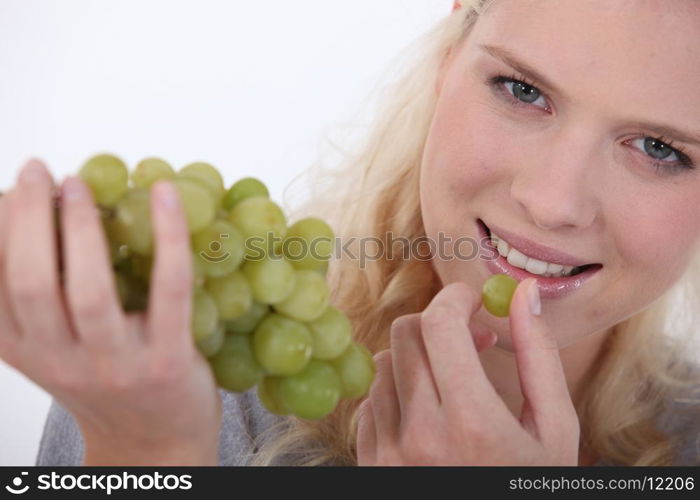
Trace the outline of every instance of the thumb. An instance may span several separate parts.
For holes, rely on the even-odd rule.
[[[563,408],[571,406],[571,400],[559,353],[557,338],[548,327],[541,313],[542,309],[537,282],[535,278],[529,278],[519,283],[511,302],[509,321],[521,388],[525,400],[521,416],[521,423],[532,432],[541,437],[542,431],[558,428],[557,419]]]

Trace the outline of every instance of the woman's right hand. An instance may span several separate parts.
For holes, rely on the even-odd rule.
[[[175,187],[165,181],[152,188],[152,213],[155,243],[155,259],[147,314],[124,314],[118,299],[105,238],[98,213],[87,185],[77,177],[68,178],[61,187],[61,251],[54,226],[53,179],[40,160],[30,160],[20,173],[16,187],[0,198],[0,357],[54,396],[76,419],[85,440],[85,465],[217,465],[221,404],[214,378],[205,358],[196,350],[191,337],[192,272],[188,231]],[[58,272],[62,253],[63,281]]]

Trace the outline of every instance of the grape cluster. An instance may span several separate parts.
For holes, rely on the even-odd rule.
[[[78,174],[88,184],[101,211],[120,299],[125,311],[142,311],[147,308],[149,281],[153,263],[154,245],[150,213],[150,187],[160,179],[171,180],[178,190],[190,234],[194,272],[192,326],[193,341],[199,351],[206,357],[220,387],[235,392],[244,392],[256,386],[260,400],[267,409],[276,414],[293,414],[304,419],[320,419],[332,412],[341,398],[359,398],[366,394],[375,374],[375,366],[371,355],[363,346],[353,341],[350,321],[341,311],[329,304],[329,291],[325,277],[335,238],[331,229],[322,219],[310,217],[289,225],[281,208],[270,199],[266,185],[254,178],[241,179],[226,190],[221,174],[207,162],[191,163],[177,172],[163,159],[147,158],[140,162],[131,173],[123,161],[113,155],[102,154],[89,158]]]

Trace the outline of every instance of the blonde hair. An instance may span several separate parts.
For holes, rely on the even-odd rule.
[[[340,154],[339,168],[329,169],[320,160],[307,173],[309,202],[294,211],[294,216],[319,215],[330,222],[343,242],[366,236],[382,239],[390,232],[412,241],[425,236],[419,198],[419,172],[426,140],[437,99],[435,85],[441,63],[466,38],[476,20],[495,0],[464,0],[462,6],[405,49],[394,65],[399,77],[380,91],[377,110],[367,135],[348,151],[329,140],[333,152]],[[608,461],[622,465],[671,465],[674,461],[675,436],[662,434],[655,425],[670,402],[681,401],[680,391],[698,383],[698,374],[690,370],[695,360],[686,357],[698,318],[700,291],[700,259],[692,263],[683,278],[670,290],[643,311],[617,324],[590,373],[590,383],[578,407],[583,443]],[[347,314],[353,325],[355,338],[374,353],[389,347],[388,333],[391,322],[400,315],[422,311],[438,291],[438,280],[429,261],[412,259],[379,259],[368,261],[363,270],[356,261],[345,257],[332,261],[328,272],[333,304]],[[328,418],[314,422],[287,417],[262,436],[261,449],[250,458],[253,465],[275,464],[279,460],[301,465],[356,465],[357,410],[361,400],[346,400]]]

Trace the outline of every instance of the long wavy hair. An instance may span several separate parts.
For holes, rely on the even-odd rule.
[[[462,8],[453,12],[403,50],[385,75],[389,82],[375,89],[363,108],[375,110],[364,117],[369,125],[350,125],[342,129],[344,146],[327,136],[317,161],[285,190],[285,206],[294,216],[319,215],[331,223],[342,242],[361,237],[384,238],[388,232],[414,241],[425,236],[419,196],[419,174],[427,135],[437,100],[435,84],[443,59],[461,44],[478,18],[496,0],[462,0]],[[696,403],[687,389],[699,386],[696,360],[688,356],[697,351],[695,329],[700,322],[700,255],[677,283],[646,309],[616,325],[589,374],[590,382],[577,407],[581,427],[582,445],[611,463],[622,465],[673,465],[678,436],[658,430],[670,406],[679,412],[685,403]],[[354,338],[374,353],[389,347],[389,326],[398,316],[422,311],[436,294],[440,283],[429,260],[375,258],[359,267],[358,262],[343,255],[330,263],[328,273],[332,304],[346,313],[354,326]],[[249,463],[256,465],[282,463],[356,465],[357,411],[360,399],[342,401],[334,413],[319,422],[286,417],[268,429]],[[307,202],[295,208],[286,193],[302,193]],[[306,189],[295,186],[306,179]]]

